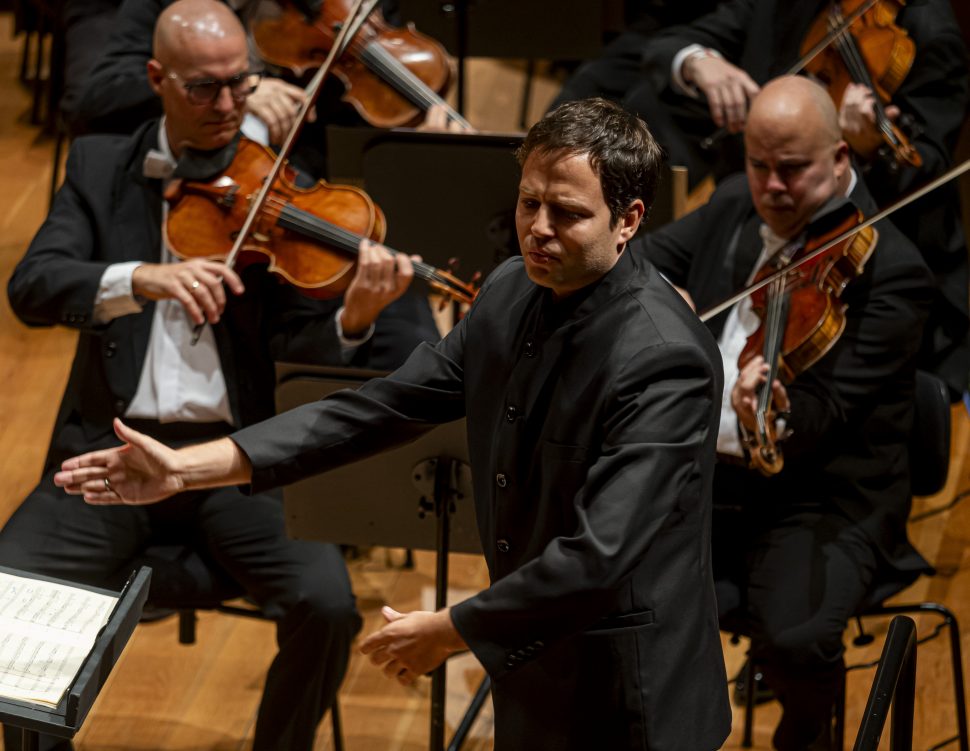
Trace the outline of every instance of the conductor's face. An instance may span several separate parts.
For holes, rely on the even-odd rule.
[[[626,243],[634,235],[643,211],[643,203],[636,200],[628,213],[611,228],[610,213],[605,200],[599,178],[592,168],[587,155],[533,152],[524,163],[516,212],[516,228],[527,274],[534,283],[551,289],[557,298],[561,298],[594,282],[606,274],[616,263]]]

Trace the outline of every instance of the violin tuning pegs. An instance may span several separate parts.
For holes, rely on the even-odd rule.
[[[447,268],[453,273],[457,271],[459,264],[459,259],[456,257],[450,257],[447,262]]]
[[[471,280],[471,284],[477,284],[481,280],[483,275],[481,270],[476,270],[472,276]]]

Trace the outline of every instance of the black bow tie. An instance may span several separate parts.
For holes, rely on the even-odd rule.
[[[159,150],[153,149],[146,154],[143,164],[143,174],[149,178],[160,179],[179,178],[198,181],[210,180],[225,171],[233,161],[241,134],[237,133],[232,142],[222,148],[205,151],[186,147],[177,162]]]

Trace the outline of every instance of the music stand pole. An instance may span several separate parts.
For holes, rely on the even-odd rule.
[[[436,582],[435,611],[447,607],[448,565],[448,557],[450,546],[450,520],[453,504],[453,496],[457,486],[454,460],[444,457],[440,457],[435,460],[434,475],[434,508],[436,519]],[[430,747],[432,751],[443,751],[445,727],[444,721],[446,690],[446,660],[432,673],[430,726]]]

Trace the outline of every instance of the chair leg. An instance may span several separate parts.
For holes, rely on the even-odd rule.
[[[331,710],[331,719],[334,747],[335,751],[344,751],[342,731],[342,727],[339,708],[339,699],[335,697]]]
[[[746,666],[746,673],[745,678],[747,691],[745,700],[743,738],[741,744],[742,748],[752,748],[753,744],[753,718],[755,702],[755,679],[756,673],[755,662],[749,653]]]
[[[190,645],[195,643],[196,639],[196,627],[197,617],[195,609],[180,609],[178,612],[178,636],[180,644]]]
[[[834,740],[833,751],[843,751],[844,747],[845,725],[846,685],[846,674],[843,673],[842,679],[839,691],[836,698],[835,710],[835,719],[833,732],[834,736]]]
[[[37,24],[33,82],[32,80],[33,94],[30,121],[32,125],[39,125],[41,121],[41,109],[43,101],[43,93],[45,82],[42,75],[44,47],[45,21],[43,14],[39,14]]]
[[[949,629],[955,703],[960,751],[970,751],[970,744],[968,744],[968,733],[965,689],[962,665],[962,654],[960,636],[958,623],[953,613],[944,606],[940,606],[946,613],[945,617]]]

